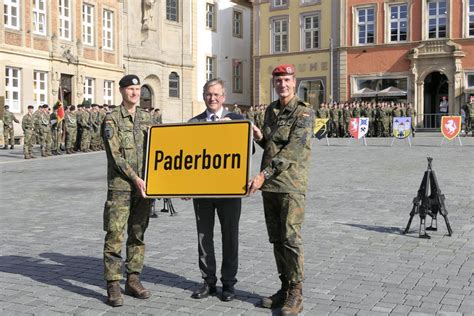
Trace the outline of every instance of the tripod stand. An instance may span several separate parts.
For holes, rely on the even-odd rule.
[[[179,213],[176,212],[172,203],[172,200],[168,198],[163,198],[163,207],[160,211],[165,213],[168,212],[170,213],[170,216],[175,216]]]
[[[452,230],[447,215],[448,213],[445,206],[445,196],[441,193],[434,170],[433,171],[431,165],[433,158],[431,157],[427,157],[428,161],[428,167],[425,172],[416,197],[413,200],[413,207],[410,213],[410,217],[407,225],[404,231],[404,235],[408,233],[414,215],[419,214],[420,218],[420,222],[419,237],[426,239],[432,238],[425,231],[437,231],[437,214],[440,213],[444,218],[448,232],[448,236],[452,236]],[[432,219],[430,227],[425,228],[425,223],[426,215],[430,216]]]

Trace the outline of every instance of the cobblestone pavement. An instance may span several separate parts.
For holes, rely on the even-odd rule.
[[[307,207],[303,233],[305,252],[304,315],[434,315],[474,315],[474,137],[462,138],[463,148],[451,141],[440,148],[441,137],[417,135],[411,149],[405,141],[398,141],[390,148],[390,139],[367,139],[367,148],[362,142],[343,139],[330,139],[330,147],[323,141],[314,140],[310,187],[307,196]],[[101,255],[104,235],[102,228],[102,210],[106,195],[106,160],[103,152],[62,156],[45,159],[22,160],[21,146],[12,151],[0,151],[0,233],[0,315],[42,315],[70,314],[81,315],[145,314],[154,315],[279,315],[278,310],[270,311],[255,306],[261,295],[273,294],[279,286],[272,250],[267,238],[260,193],[244,199],[240,229],[240,257],[236,300],[222,303],[217,296],[195,301],[189,296],[201,283],[197,261],[197,240],[191,201],[173,200],[178,216],[174,217],[162,212],[159,218],[151,220],[146,236],[147,248],[143,275],[144,285],[152,290],[153,295],[148,301],[125,297],[125,305],[116,309],[106,305]],[[454,233],[452,237],[446,236],[446,228],[441,217],[438,230],[429,241],[417,238],[419,218],[415,217],[409,235],[401,234],[407,222],[412,203],[427,165],[426,155],[431,155],[441,189],[446,196],[446,204]],[[253,158],[253,175],[257,170],[261,154],[259,149]],[[220,263],[220,243],[216,242],[217,259]],[[221,238],[217,222],[215,239]]]

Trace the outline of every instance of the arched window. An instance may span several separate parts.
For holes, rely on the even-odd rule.
[[[152,108],[152,92],[150,88],[146,85],[144,85],[141,87],[140,106],[143,108],[148,108],[148,109]]]
[[[169,76],[169,97],[179,98],[180,97],[179,88],[179,75],[175,72],[171,72]]]

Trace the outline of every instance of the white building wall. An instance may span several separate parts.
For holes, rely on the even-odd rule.
[[[229,0],[217,0],[213,1],[199,1],[197,12],[197,73],[196,71],[197,81],[196,98],[201,105],[202,110],[206,109],[202,95],[202,88],[206,81],[206,56],[212,56],[216,57],[216,75],[225,81],[227,94],[226,104],[251,105],[251,69],[252,65],[251,54],[251,7],[239,5]],[[242,88],[242,93],[232,93],[232,66],[233,60],[241,60],[243,65]],[[242,38],[234,37],[232,33],[233,13],[234,9],[242,12],[243,16],[242,26],[243,32]],[[206,28],[206,3],[214,3],[216,7],[216,26],[215,31]]]

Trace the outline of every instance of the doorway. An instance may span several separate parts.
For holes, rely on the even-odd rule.
[[[449,86],[447,76],[439,72],[432,72],[425,78],[424,83],[424,120],[423,126],[426,128],[438,128],[440,125],[440,118],[439,105],[443,96],[448,97]]]
[[[151,90],[147,85],[143,85],[141,88],[140,104],[140,108],[141,107],[145,109],[151,109],[152,107],[152,94]]]
[[[61,74],[61,82],[60,84],[62,92],[63,104],[66,107],[70,105],[71,105],[72,99],[72,81],[73,75]],[[58,96],[59,98],[62,96]]]

